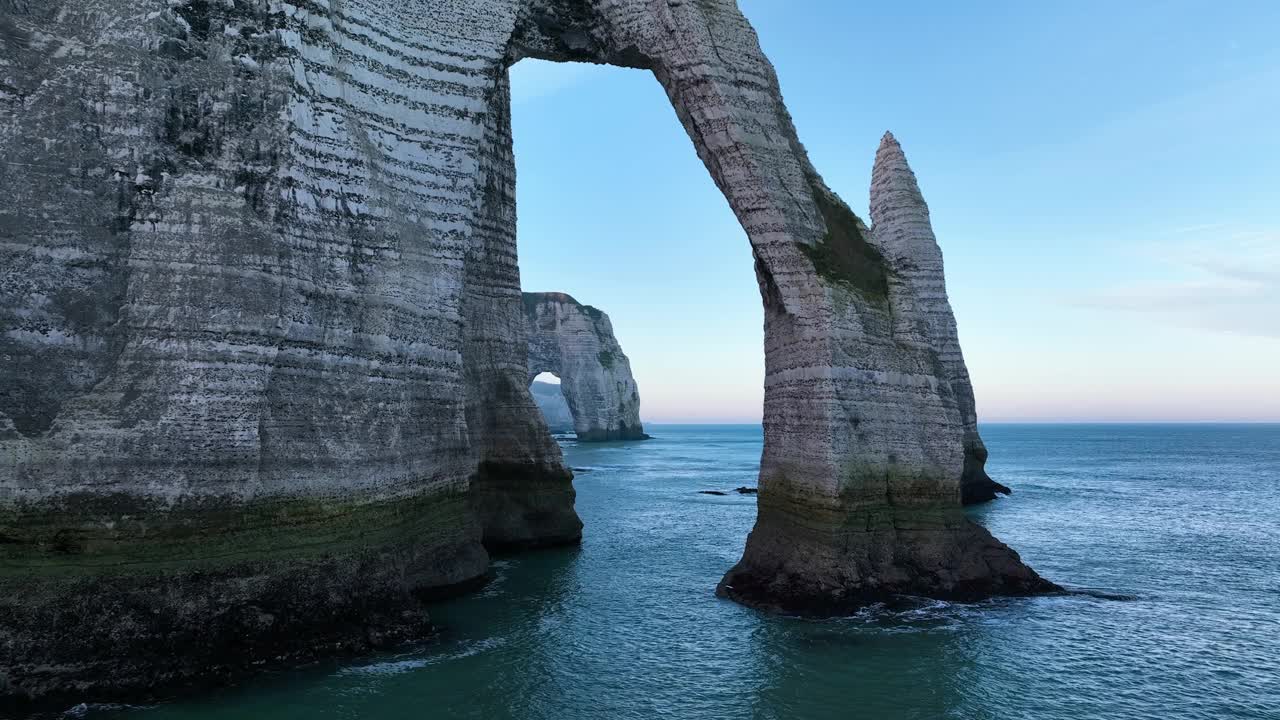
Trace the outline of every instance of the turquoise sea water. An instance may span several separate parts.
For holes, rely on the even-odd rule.
[[[1280,425],[986,425],[991,475],[1016,489],[1014,495],[972,513],[1048,578],[1082,593],[1061,597],[1003,600],[974,604],[923,603],[909,610],[870,609],[850,618],[816,621],[766,616],[714,597],[715,583],[738,558],[756,510],[752,496],[701,496],[697,490],[755,486],[762,430],[749,426],[653,426],[648,442],[593,445],[564,442],[567,462],[577,468],[578,509],[587,527],[581,549],[538,552],[497,561],[494,581],[476,594],[441,604],[432,613],[445,630],[440,642],[418,649],[275,675],[195,699],[132,710],[79,709],[90,717],[145,720],[260,718],[448,718],[569,720],[603,718],[1008,718],[1085,720],[1095,718],[1280,718]]]

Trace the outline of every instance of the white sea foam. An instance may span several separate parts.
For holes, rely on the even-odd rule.
[[[156,706],[148,705],[139,705],[115,703],[81,703],[63,712],[63,718],[83,718],[102,713],[131,711],[151,709]]]
[[[459,647],[451,651],[426,654],[420,653],[404,656],[399,659],[346,667],[337,671],[336,675],[363,675],[386,676],[403,674],[438,664],[473,656],[501,647],[508,642],[505,638],[499,637],[461,643]]]

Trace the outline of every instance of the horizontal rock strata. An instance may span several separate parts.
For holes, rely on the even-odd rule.
[[[582,304],[565,293],[524,293],[523,298],[529,347],[528,362],[530,379],[547,371],[559,377],[564,400],[569,407],[578,441],[598,441],[637,440],[647,438],[639,418],[639,394],[628,360],[616,338],[609,317],[594,307]]]
[[[998,486],[983,470],[987,452],[977,432],[975,401],[946,293],[941,252],[932,231],[927,207],[901,148],[892,134],[885,134],[877,154],[871,189],[872,228],[868,228],[841,203],[815,184],[814,196],[827,231],[821,243],[805,251],[828,286],[837,331],[832,339],[846,365],[821,371],[793,372],[766,379],[766,447],[760,482],[759,515],[742,560],[722,579],[718,593],[760,608],[810,614],[837,613],[900,594],[964,600],[997,595],[1028,595],[1058,590],[1021,562],[1017,554],[959,512],[959,505],[993,497]],[[777,426],[795,428],[793,416],[772,414],[771,391],[794,400],[827,387],[813,397],[831,397],[845,420],[832,433],[816,437],[816,448],[838,450],[827,476],[816,479],[792,459],[772,457],[767,439]]]
[[[428,627],[417,598],[482,576],[490,549],[577,542],[571,478],[530,397],[516,249],[508,67],[523,57],[600,62],[652,70],[750,239],[765,308],[767,376],[759,522],[727,593],[758,604],[802,603],[876,592],[1024,591],[1040,587],[1015,555],[957,514],[966,425],[937,347],[898,341],[894,327],[915,300],[899,266],[823,183],[804,154],[753,30],[731,0],[16,0],[0,8],[0,406],[0,696],[102,700],[221,678],[267,664],[419,638]]]
[[[1010,494],[1009,488],[994,481],[984,470],[988,454],[977,429],[977,417],[974,394],[959,342],[955,319],[946,293],[942,254],[933,232],[928,208],[900,145],[891,133],[886,133],[877,152],[872,177],[870,203],[874,240],[896,272],[894,282],[904,286],[900,294],[902,310],[895,312],[894,335],[898,342],[931,349],[936,353],[939,365],[939,379],[949,384],[963,424],[965,455],[960,485],[962,503],[967,505],[992,500],[998,494]]]
[[[571,480],[529,397],[515,241],[514,193],[506,70],[520,2],[184,0],[30,0],[0,6],[0,188],[8,199],[0,214],[0,695],[89,699],[145,695],[157,687],[220,678],[267,663],[372,647],[423,636],[428,624],[417,598],[479,579],[487,570],[487,551],[578,541]]]

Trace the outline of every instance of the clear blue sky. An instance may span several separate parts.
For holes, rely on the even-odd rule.
[[[947,263],[949,289],[983,420],[1280,420],[1280,1],[1187,0],[1163,2],[850,2],[843,0],[739,0],[778,72],[786,101],[814,163],[830,185],[865,219],[870,169],[879,137],[888,128],[900,139],[922,186]],[[762,408],[762,312],[747,240],[698,159],[657,81],[644,71],[524,61],[512,69],[521,267],[525,290],[563,290],[608,312],[638,378],[645,421],[757,422]]]

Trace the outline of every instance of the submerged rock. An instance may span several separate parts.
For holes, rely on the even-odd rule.
[[[561,379],[560,389],[579,440],[586,442],[647,439],[639,417],[639,394],[628,360],[616,338],[609,317],[594,307],[582,304],[565,293],[523,293],[523,300],[528,338],[528,370],[531,379],[544,372],[551,372]],[[547,402],[548,410],[554,412],[555,405]]]
[[[742,487],[736,488],[735,492],[742,494],[758,494],[758,488],[748,487]]]
[[[765,309],[765,434],[757,525],[721,592],[761,607],[825,608],[901,591],[950,597],[1050,589],[1008,549],[960,514],[959,479],[975,447],[926,295],[888,231],[870,233],[818,175],[804,152],[752,28],[731,0],[672,2],[557,0],[357,0],[340,3],[178,0],[43,0],[0,4],[0,194],[0,534],[0,696],[111,699],[226,678],[247,670],[422,637],[429,623],[417,598],[482,577],[491,550],[577,542],[581,532],[570,475],[530,396],[518,267],[508,67],[523,57],[608,63],[651,70],[747,233]]]
[[[699,494],[703,494],[715,496],[727,496],[727,492],[716,490],[702,490],[697,492]]]

